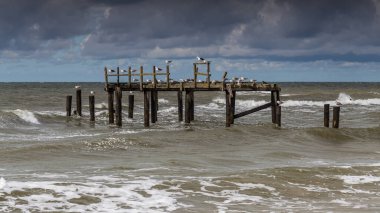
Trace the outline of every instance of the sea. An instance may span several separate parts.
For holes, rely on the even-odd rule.
[[[234,120],[232,127],[225,127],[225,97],[223,92],[195,92],[195,120],[190,124],[178,122],[177,105],[177,92],[159,92],[158,122],[145,129],[143,121],[143,101],[141,92],[134,92],[135,99],[134,118],[129,120],[127,113],[128,92],[123,92],[123,127],[108,124],[107,98],[103,83],[0,83],[0,212],[128,212],[155,213],[166,212],[187,213],[204,212],[227,213],[264,212],[380,212],[380,83],[277,83],[281,88],[282,124],[280,128],[271,123],[271,108]],[[236,113],[262,105],[270,101],[270,92],[236,92]],[[83,116],[66,117],[65,107],[66,95],[72,95],[75,101],[75,85],[80,85],[82,89]],[[340,118],[340,129],[323,128],[323,108],[326,103],[335,106],[337,101],[341,103]],[[91,90],[95,92],[96,110],[96,123],[89,122],[88,96]]]

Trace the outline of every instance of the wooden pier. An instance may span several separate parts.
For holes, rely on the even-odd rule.
[[[122,71],[119,67],[115,70],[104,68],[104,72],[105,82],[104,89],[108,94],[108,109],[109,123],[114,124],[116,119],[116,126],[122,126],[122,109],[121,105],[122,93],[125,91],[141,91],[144,97],[144,126],[149,127],[151,123],[157,122],[158,96],[158,92],[177,92],[178,104],[178,121],[183,121],[187,124],[194,120],[195,93],[205,91],[224,91],[226,99],[226,127],[230,127],[234,120],[258,111],[271,107],[272,120],[277,126],[281,126],[280,89],[279,85],[263,82],[259,83],[242,78],[227,79],[227,71],[217,80],[211,80],[210,62],[207,61],[203,62],[198,62],[193,64],[193,78],[185,80],[174,80],[170,78],[170,67],[168,64],[165,71],[154,66],[151,72],[144,72],[142,65],[138,71],[130,68]],[[241,112],[235,112],[236,91],[250,91],[254,92],[261,91],[270,91],[271,97],[271,101],[261,106]],[[128,117],[133,118],[134,99],[133,95],[128,95],[129,110]],[[205,66],[206,72],[199,72],[200,66]],[[157,76],[164,76],[165,81],[157,80]],[[127,77],[128,81],[124,82],[120,81],[121,77]],[[185,101],[185,114],[183,117],[183,101]],[[151,80],[144,81],[145,76],[150,76]],[[183,100],[183,91],[186,97]]]

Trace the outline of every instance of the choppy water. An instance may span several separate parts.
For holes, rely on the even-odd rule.
[[[120,128],[108,126],[106,96],[100,83],[82,83],[83,101],[87,105],[87,94],[93,89],[96,93],[96,122],[93,127],[88,120],[88,106],[84,106],[83,118],[74,117],[68,120],[65,116],[65,95],[74,93],[74,83],[1,83],[0,91],[0,212],[186,212],[329,212],[380,212],[380,83],[282,83],[282,129],[272,126],[269,109],[236,120],[232,128],[225,128],[224,93],[195,92],[195,122],[188,126],[177,122],[176,93],[159,93],[158,123],[148,128],[143,128],[142,95],[135,92],[135,118],[130,121],[124,113],[124,126]],[[238,92],[237,97],[237,112],[266,103],[270,98],[268,93],[258,92]],[[340,129],[323,128],[323,103],[335,104],[337,98],[342,104]]]

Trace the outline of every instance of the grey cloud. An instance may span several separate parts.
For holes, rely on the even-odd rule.
[[[380,49],[380,40],[378,36],[380,32],[380,2],[373,0],[316,0],[312,1],[296,0],[258,0],[254,1],[244,0],[184,0],[180,1],[168,0],[123,1],[119,0],[84,0],[80,1],[70,0],[63,1],[55,0],[16,0],[14,1],[0,1],[0,51],[15,51],[31,56],[44,53],[44,56],[63,50],[68,47],[78,48],[78,56],[96,59],[112,59],[134,57],[189,57],[199,54],[208,57],[264,58],[270,60],[318,60],[322,58],[330,58],[334,60],[370,60],[379,61]]]

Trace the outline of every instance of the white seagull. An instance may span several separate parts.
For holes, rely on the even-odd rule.
[[[172,60],[166,60],[165,63],[168,64],[168,65],[172,63]]]
[[[90,91],[91,96],[92,95],[95,95],[95,92],[94,91]]]
[[[80,89],[81,88],[78,84],[77,86],[76,84],[75,89]]]
[[[203,61],[204,63],[205,59],[198,56],[196,57],[198,61]]]
[[[162,71],[162,69],[158,67],[155,67],[155,71],[159,71],[158,72]]]
[[[126,70],[122,70],[124,69],[120,70],[120,72],[124,73],[125,72],[129,72]]]
[[[110,69],[107,71],[111,73],[115,72],[115,70]]]
[[[130,72],[136,72],[138,70],[134,69]]]

